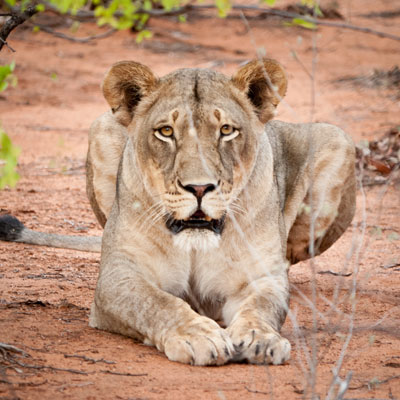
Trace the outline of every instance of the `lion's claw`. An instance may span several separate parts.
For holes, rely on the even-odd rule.
[[[244,334],[239,335],[233,329],[229,330],[234,346],[236,352],[232,359],[235,361],[241,361],[245,360],[254,364],[271,364],[278,365],[283,363],[289,359],[290,357],[291,346],[288,340],[280,336],[278,333],[272,332],[265,333],[260,330],[255,329],[251,330]]]
[[[234,353],[234,348],[231,340],[225,330],[219,327],[215,322],[203,317],[204,319],[203,323],[190,327],[184,328],[184,333],[173,335],[167,339],[164,348],[165,353],[170,360],[193,365],[221,365],[229,361],[232,357]]]

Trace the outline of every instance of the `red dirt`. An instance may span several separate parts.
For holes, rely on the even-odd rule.
[[[391,180],[385,185],[364,188],[358,192],[358,211],[353,226],[336,245],[314,261],[314,271],[309,261],[293,266],[289,274],[292,285],[291,317],[284,325],[283,332],[293,345],[292,360],[284,366],[259,366],[232,364],[216,368],[193,367],[171,362],[155,349],[134,342],[128,338],[88,328],[88,314],[96,282],[99,258],[94,254],[8,243],[0,243],[0,341],[23,349],[30,357],[8,352],[9,363],[0,357],[0,399],[215,399],[272,398],[283,399],[312,398],[310,386],[315,382],[315,393],[324,399],[332,381],[332,371],[340,357],[350,326],[354,326],[352,337],[344,356],[340,377],[353,373],[345,398],[400,398],[400,186]],[[340,126],[352,135],[355,141],[376,139],[390,128],[400,125],[399,88],[365,88],[335,81],[343,77],[369,75],[374,69],[389,70],[399,62],[400,42],[356,32],[321,27],[316,34],[299,28],[284,27],[278,19],[258,19],[249,17],[251,31],[247,32],[241,19],[190,18],[187,24],[179,24],[173,19],[151,21],[155,39],[138,46],[131,32],[118,32],[109,38],[89,44],[78,44],[22,29],[15,31],[8,40],[18,52],[12,55],[6,48],[1,53],[0,62],[16,61],[17,88],[2,93],[0,100],[2,125],[22,151],[19,167],[21,178],[16,189],[0,191],[0,213],[13,213],[31,228],[68,234],[101,235],[86,198],[84,168],[88,126],[108,107],[98,88],[104,73],[116,60],[131,59],[146,63],[160,75],[181,67],[211,67],[231,74],[241,63],[255,57],[256,47],[264,47],[268,55],[281,61],[288,73],[289,88],[285,103],[279,107],[278,118],[288,121],[326,121]],[[353,23],[400,35],[400,17],[365,19],[359,15],[374,11],[397,10],[398,0],[338,1],[340,12]],[[312,112],[311,79],[292,55],[294,50],[307,71],[311,71],[313,38],[316,39],[315,112]],[[99,32],[95,25],[83,24],[78,34],[84,36]],[[310,306],[314,289],[318,313],[314,317]],[[317,362],[314,374],[309,360],[314,348]],[[350,293],[353,283],[357,289],[355,297]]]

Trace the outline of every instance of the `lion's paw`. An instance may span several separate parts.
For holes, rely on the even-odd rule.
[[[256,364],[272,364],[277,365],[282,364],[290,358],[291,346],[288,340],[282,337],[278,333],[272,332],[266,332],[256,329],[251,329],[244,333],[227,328],[233,342],[236,353],[233,358],[234,361],[239,361],[246,360],[251,363]]]
[[[197,323],[187,327],[181,327],[178,334],[174,334],[167,339],[164,346],[164,351],[169,360],[194,365],[222,365],[231,359],[234,353],[234,348],[231,340],[225,330],[220,328],[218,324],[202,316],[202,323]]]

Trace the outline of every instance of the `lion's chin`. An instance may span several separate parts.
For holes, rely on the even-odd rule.
[[[205,252],[218,248],[220,244],[220,235],[215,234],[211,231],[202,229],[187,229],[173,236],[173,244],[181,250],[188,252],[194,250],[198,251]]]

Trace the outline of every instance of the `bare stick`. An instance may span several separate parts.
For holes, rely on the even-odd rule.
[[[335,272],[330,270],[322,270],[324,271],[319,271],[318,274],[328,274],[336,276],[344,277],[348,277],[352,275],[352,272],[346,273],[339,272]]]
[[[124,376],[139,377],[144,376],[148,376],[148,374],[146,373],[139,374],[125,373],[119,372],[108,370],[101,370],[100,372],[106,373],[114,375]]]
[[[264,394],[269,395],[270,393],[262,391],[254,390],[251,389],[246,386],[244,387],[248,392],[253,393],[260,394]]]
[[[0,343],[0,348],[5,350],[9,352],[19,353],[23,355],[25,357],[29,357],[30,355],[26,352],[12,345],[4,343]]]
[[[111,29],[107,31],[97,35],[89,36],[80,38],[68,35],[61,32],[55,31],[52,28],[42,25],[35,24],[35,26],[38,26],[40,30],[44,32],[52,35],[56,37],[74,42],[81,43],[87,43],[94,40],[101,39],[108,37],[115,33],[118,30],[114,29]]]
[[[71,373],[84,375],[88,375],[88,373],[86,372],[73,369],[69,369],[61,368],[50,366],[42,365],[44,366],[36,365],[31,365],[25,364],[17,360],[14,359],[11,361],[22,367],[26,368],[35,369],[40,369],[38,370],[45,369],[49,369],[55,371],[67,372]]]
[[[12,9],[10,13],[10,17],[4,24],[0,30],[0,52],[5,44],[11,51],[15,52],[15,50],[11,48],[8,44],[6,40],[9,34],[18,26],[22,24],[31,17],[38,12],[35,6],[29,6],[23,11],[15,9]]]
[[[103,359],[105,358],[97,359],[91,358],[84,355],[72,355],[64,354],[64,357],[67,358],[77,358],[82,359],[85,361],[87,361],[93,363],[97,363],[102,362],[108,364],[116,364],[116,362],[107,360]]]
[[[16,52],[16,50],[11,47],[8,43],[8,42],[1,38],[0,37],[0,42],[4,45],[5,45],[11,50],[9,51]]]

